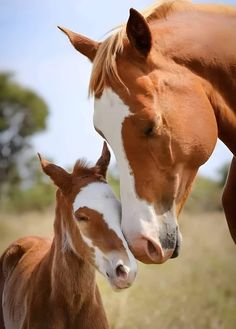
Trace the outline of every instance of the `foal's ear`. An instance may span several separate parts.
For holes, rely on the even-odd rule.
[[[142,55],[146,57],[150,51],[151,49],[152,43],[152,39],[151,32],[149,28],[148,24],[144,17],[137,11],[131,7],[130,11],[130,15],[127,23],[126,30],[127,35],[130,42],[133,47]]]
[[[70,30],[63,27],[58,26],[59,29],[66,34],[74,48],[84,55],[88,58],[93,62],[94,59],[96,55],[97,50],[99,46],[99,43],[90,39],[86,37],[71,31]]]
[[[104,142],[103,146],[102,153],[96,164],[95,169],[96,167],[97,172],[105,178],[106,178],[106,175],[108,167],[110,160],[110,152],[109,150],[106,142]]]
[[[69,191],[71,188],[72,184],[72,178],[70,174],[62,168],[42,158],[40,154],[38,152],[39,161],[40,159],[41,166],[45,174],[46,174],[50,177],[57,187],[61,189],[64,193]]]

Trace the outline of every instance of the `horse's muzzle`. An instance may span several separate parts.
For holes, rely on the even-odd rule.
[[[144,263],[149,264],[159,264],[163,263],[170,258],[174,258],[178,256],[181,242],[181,236],[177,227],[170,233],[170,232],[161,238],[155,241],[149,237],[142,236],[141,238],[133,240],[131,245],[130,243],[130,248],[134,255],[136,259]]]
[[[182,237],[178,228],[177,226],[174,230],[165,232],[166,234],[160,238],[161,245],[164,250],[173,250],[173,252],[170,258],[174,258],[178,257],[181,243],[182,239]]]

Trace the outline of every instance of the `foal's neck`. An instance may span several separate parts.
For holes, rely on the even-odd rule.
[[[219,130],[219,137],[236,156],[236,146],[234,141],[236,140],[236,71],[235,67],[236,59],[236,44],[235,40],[236,22],[236,11],[229,14],[205,11],[201,10],[175,13],[164,22],[156,25],[157,43],[164,55],[173,59],[176,63],[186,67],[199,77],[202,77],[203,85],[214,110]],[[172,33],[167,29],[171,28]]]
[[[95,292],[96,285],[95,280],[95,270],[93,266],[91,266],[87,260],[89,256],[89,252],[82,240],[79,230],[76,224],[73,220],[71,211],[62,196],[57,192],[57,199],[56,216],[54,224],[54,230],[55,234],[51,250],[52,254],[52,293],[56,299],[63,298],[66,303],[73,304],[75,308],[80,308],[86,300],[90,299]],[[79,256],[76,250],[80,251]]]

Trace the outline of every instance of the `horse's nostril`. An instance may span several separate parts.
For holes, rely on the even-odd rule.
[[[142,236],[142,237],[135,240],[133,245],[131,245],[131,250],[137,259],[144,263],[149,264],[153,264],[153,263],[157,264],[162,263],[165,261],[167,256],[165,255],[161,245],[160,246],[159,240],[156,241]]]
[[[160,262],[160,261],[163,257],[162,251],[160,247],[156,244],[149,240],[147,240],[147,253],[151,260],[155,262]]]
[[[152,242],[148,240],[147,244],[148,252],[151,257],[152,258],[156,258],[158,256],[158,252],[156,247],[155,246]]]
[[[118,265],[116,269],[116,274],[119,279],[121,279],[126,280],[128,277],[129,270],[126,266],[122,265]]]

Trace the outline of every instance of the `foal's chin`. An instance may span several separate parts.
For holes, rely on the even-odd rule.
[[[118,282],[113,280],[109,280],[109,282],[112,288],[115,292],[120,292],[125,289],[129,288],[132,284],[135,278],[135,276],[131,281],[125,282]]]
[[[107,272],[106,273],[106,278],[110,284],[113,289],[113,290],[118,291],[128,288],[132,285],[136,277],[137,270],[136,266],[135,268],[131,268],[125,265],[118,265],[115,270]]]

